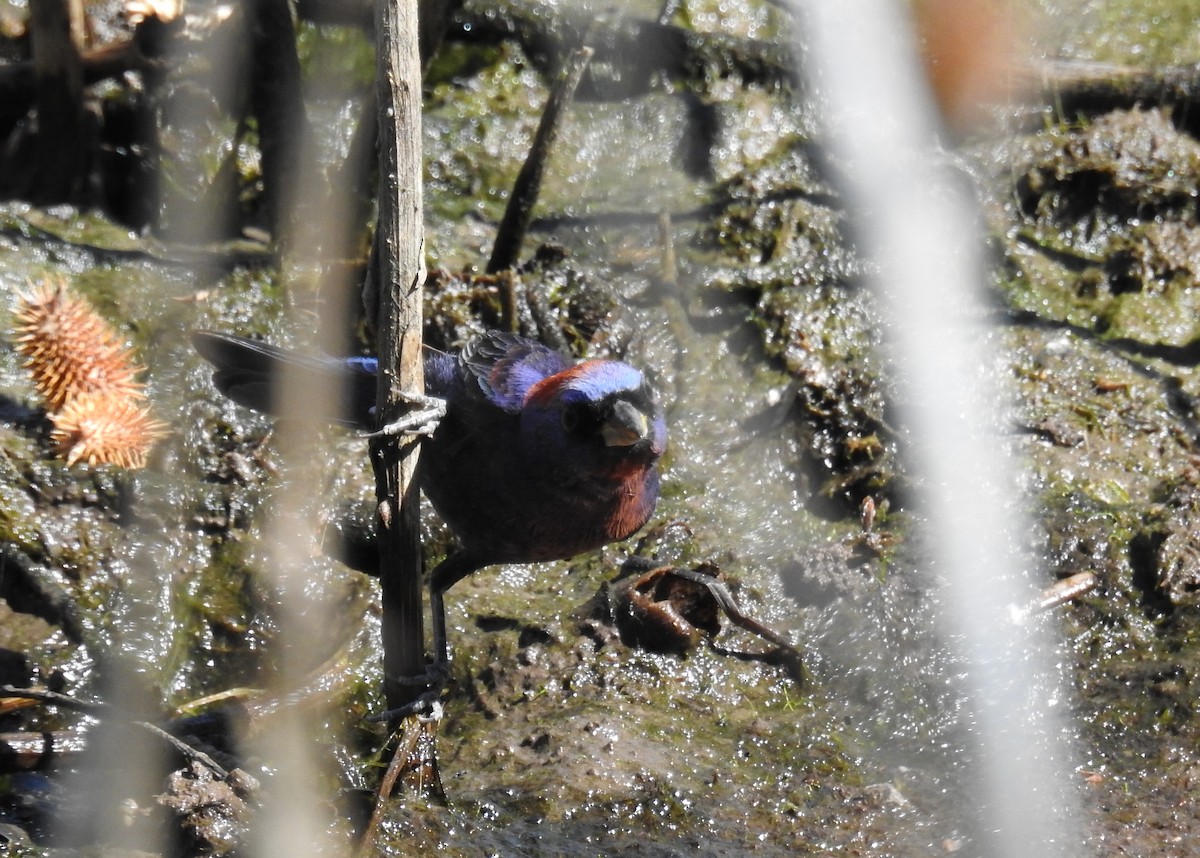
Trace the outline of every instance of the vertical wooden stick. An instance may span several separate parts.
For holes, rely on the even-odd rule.
[[[377,395],[379,425],[393,421],[405,408],[404,394],[424,392],[422,353],[422,289],[426,271],[424,266],[421,125],[421,75],[418,48],[417,0],[381,0],[377,7],[377,87],[380,170],[379,216],[375,247],[378,278],[378,346],[380,362]],[[406,705],[424,689],[396,681],[398,677],[420,676],[425,670],[418,487],[414,478],[420,446],[415,438],[401,435],[377,438],[372,443],[372,458],[376,479],[382,591],[382,620],[386,698],[389,710]]]

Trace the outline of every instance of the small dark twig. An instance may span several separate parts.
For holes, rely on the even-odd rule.
[[[170,745],[173,749],[187,760],[200,763],[211,770],[218,779],[223,780],[228,779],[229,773],[209,755],[193,747],[164,729],[146,721],[134,721],[135,725],[141,727]]]
[[[21,698],[35,700],[40,702],[94,715],[112,710],[111,704],[98,701],[87,701],[47,689],[37,688],[21,688],[10,685],[0,685],[0,699]],[[187,760],[198,762],[211,769],[218,778],[223,780],[228,777],[228,772],[209,755],[193,747],[161,727],[146,721],[139,720],[132,723],[166,742],[177,752]]]
[[[22,688],[9,685],[0,685],[0,698],[4,699],[17,698],[22,698],[34,700],[44,703],[90,714],[96,714],[105,710],[110,704],[99,702],[86,701],[46,689],[38,688]]]
[[[586,46],[574,52],[567,60],[550,94],[532,145],[516,181],[500,226],[486,272],[492,274],[511,269],[516,264],[521,246],[532,218],[532,212],[537,200],[550,150],[558,133],[562,113],[571,101],[594,51]]]

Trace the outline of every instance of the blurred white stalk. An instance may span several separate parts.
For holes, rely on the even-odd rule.
[[[257,570],[264,591],[275,596],[271,609],[276,630],[270,662],[275,669],[259,678],[266,696],[286,701],[307,684],[328,654],[318,650],[328,638],[317,625],[338,624],[334,618],[342,606],[311,580],[317,513],[327,490],[320,424],[297,420],[279,420],[272,436],[273,460],[277,468],[272,494],[263,508],[261,567]],[[247,737],[242,737],[241,758],[255,761],[267,775],[245,853],[259,858],[349,854],[350,844],[335,841],[336,811],[317,751],[341,740],[331,735],[320,706],[284,703]],[[299,155],[293,163],[285,187],[269,189],[282,195],[285,226],[272,239],[281,259],[277,276],[288,299],[288,328],[297,334],[291,348],[318,351],[323,332],[343,332],[351,327],[346,320],[350,290],[328,283],[346,266],[329,264],[328,252],[350,245],[345,236],[354,226],[345,197],[329,198],[323,183],[324,170]],[[329,413],[342,391],[316,388],[285,367],[276,391],[282,414]],[[224,62],[221,56],[211,56],[212,68],[228,75],[218,86],[246,87],[248,74],[263,73],[241,62]],[[233,43],[254,50],[249,31],[253,14],[279,13],[251,3],[242,9],[241,25],[247,29]],[[204,131],[204,117],[175,116],[181,127],[191,121],[198,136]],[[219,210],[200,215],[200,223],[219,230]],[[294,128],[290,132],[302,140],[306,129]],[[232,97],[223,103],[238,104]]]
[[[920,69],[908,4],[883,0],[804,0],[793,3],[800,19],[799,51],[825,114],[829,146],[859,250],[878,267],[869,284],[880,296],[904,426],[903,452],[920,485],[914,510],[927,525],[923,538],[949,639],[966,669],[967,710],[974,721],[965,777],[978,818],[973,820],[979,854],[1044,858],[1081,852],[1083,841],[1073,777],[1074,755],[1063,718],[1069,691],[1058,688],[1050,665],[1057,646],[1037,623],[1016,624],[1008,607],[1032,601],[1031,561],[1019,544],[1027,529],[1017,512],[1015,465],[1005,448],[1002,387],[986,326],[978,217],[953,177],[938,167],[936,111]]]

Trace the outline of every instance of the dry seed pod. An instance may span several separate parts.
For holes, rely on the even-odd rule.
[[[50,415],[54,425],[51,437],[58,451],[70,466],[81,461],[90,465],[113,464],[129,469],[144,468],[147,454],[155,442],[165,434],[166,426],[151,417],[148,409],[139,404],[138,397],[131,397],[127,393],[107,391],[73,398],[59,411]]]
[[[140,368],[112,329],[85,300],[71,295],[61,281],[47,281],[22,295],[16,314],[17,351],[23,355],[38,391],[46,401],[54,427],[50,437],[69,466],[81,461],[90,465],[115,464],[125,468],[143,468],[148,453],[155,442],[165,434],[166,426],[150,416],[141,384],[135,380]]]
[[[71,296],[62,282],[46,282],[19,297],[20,303],[15,315],[17,323],[16,349],[24,356],[35,385],[51,412],[59,411],[71,398],[103,392],[122,393],[140,398],[142,387],[136,380],[137,367],[130,353],[103,319],[84,300]]]

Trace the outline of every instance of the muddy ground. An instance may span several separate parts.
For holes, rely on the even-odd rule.
[[[694,97],[662,85],[614,100],[581,96],[563,133],[520,275],[511,282],[478,276],[546,93],[537,58],[512,39],[486,45],[450,40],[425,89],[429,254],[426,341],[451,350],[475,332],[507,322],[581,356],[618,355],[647,369],[669,403],[670,443],[659,510],[639,537],[567,563],[485,570],[449,594],[454,679],[437,743],[446,801],[407,799],[389,807],[375,845],[380,854],[507,855],[984,855],[989,841],[969,790],[971,733],[953,641],[945,639],[912,527],[918,518],[880,343],[883,330],[833,184],[822,173],[814,106],[792,88],[719,77],[700,90],[711,135],[696,169]],[[0,331],[12,331],[18,291],[30,280],[62,275],[140,351],[155,412],[172,427],[143,471],[66,464],[53,453],[45,412],[7,337],[0,349],[0,678],[94,700],[121,680],[145,720],[176,725],[237,777],[179,762],[131,796],[80,787],[114,782],[110,724],[60,704],[0,711],[0,733],[56,736],[64,753],[49,766],[0,774],[0,836],[18,851],[89,844],[101,819],[122,819],[113,854],[163,830],[180,854],[236,854],[275,783],[257,744],[303,696],[315,741],[321,797],[312,816],[339,849],[351,840],[378,779],[384,731],[363,718],[381,709],[377,582],[362,571],[372,486],[364,442],[339,428],[313,428],[307,468],[283,460],[271,421],[221,399],[183,332],[204,327],[294,342],[316,306],[260,242],[193,248],[130,229],[109,213],[8,202],[0,211]],[[1167,96],[1066,114],[1054,97],[954,146],[946,165],[978,194],[1001,375],[1015,397],[1001,436],[1021,458],[1035,589],[1090,572],[1095,588],[1038,616],[1057,642],[1084,826],[1078,855],[1195,855],[1200,627],[1200,374],[1197,105]],[[723,622],[717,634],[630,623],[631,561],[720,571],[747,610],[793,640],[804,655],[801,673],[761,638]],[[312,683],[301,696],[272,686],[280,663],[302,648],[286,635],[272,576],[271,509],[281,491],[303,492],[307,517],[291,525],[309,598],[299,616]],[[364,78],[361,34],[305,25],[306,58],[323,77],[315,113],[335,117]],[[738,37],[780,39],[779,10],[750,3],[723,22]],[[426,563],[443,557],[452,537],[427,513]],[[1079,28],[1060,52],[1089,59]],[[695,4],[691,26],[710,26],[714,14]],[[865,499],[878,510],[869,534],[861,521]],[[361,325],[344,339],[367,351]]]

